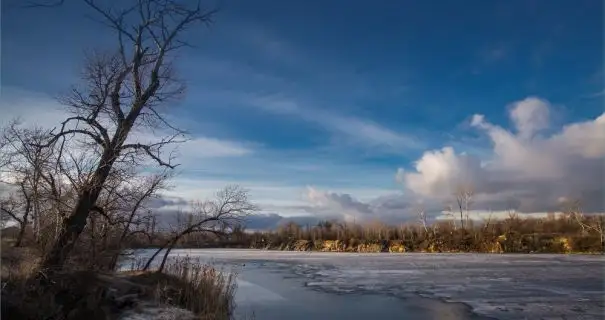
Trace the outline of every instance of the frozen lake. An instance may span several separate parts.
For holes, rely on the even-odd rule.
[[[258,320],[289,319],[469,319],[605,319],[604,285],[605,260],[602,255],[508,255],[466,254],[368,254],[209,249],[173,250],[172,256],[188,256],[223,266],[238,273],[237,312],[241,315],[254,314]],[[137,254],[144,257],[152,252],[145,250]]]

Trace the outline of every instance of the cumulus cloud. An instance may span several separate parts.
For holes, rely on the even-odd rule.
[[[568,124],[549,136],[542,136],[537,134],[550,127],[548,120],[552,107],[548,101],[533,96],[511,104],[509,115],[516,132],[491,123],[479,114],[472,116],[471,125],[488,136],[492,144],[491,154],[486,160],[473,155],[456,153],[453,147],[445,147],[439,150],[426,151],[416,163],[414,169],[408,172],[401,169],[397,172],[397,179],[404,185],[405,190],[418,197],[432,201],[443,201],[451,196],[457,186],[470,184],[476,189],[476,209],[505,209],[511,206],[522,212],[542,212],[558,209],[560,198],[581,199],[586,211],[603,211],[605,148],[605,113],[591,120]]]
[[[518,136],[527,139],[532,138],[534,134],[544,129],[548,128],[549,122],[549,103],[545,100],[535,97],[529,97],[525,99],[511,104],[510,117],[518,131]]]
[[[420,160],[416,161],[415,172],[405,172],[402,168],[398,172],[398,180],[408,186],[417,195],[429,197],[433,195],[442,196],[450,194],[453,187],[459,184],[465,184],[481,179],[483,168],[479,159],[465,154],[456,154],[452,147],[445,147],[440,150],[430,151],[425,152]]]

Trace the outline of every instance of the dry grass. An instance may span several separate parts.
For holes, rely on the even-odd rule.
[[[17,248],[13,247],[11,242],[3,239],[0,250],[1,268],[0,277],[3,282],[7,282],[11,279],[20,279],[27,278],[34,271],[37,266],[42,254],[35,249],[30,247],[21,247]]]
[[[188,258],[178,258],[167,264],[162,273],[150,272],[130,271],[126,273],[130,281],[155,288],[151,293],[151,297],[161,304],[167,304],[184,308],[193,312],[201,319],[231,319],[235,308],[234,297],[236,288],[235,275],[224,273],[211,266],[199,264]]]

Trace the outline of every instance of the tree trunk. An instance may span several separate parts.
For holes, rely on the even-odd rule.
[[[24,237],[25,231],[27,227],[27,221],[25,218],[23,222],[20,227],[20,228],[14,247],[19,247],[23,244],[22,243]]]
[[[143,269],[143,271],[147,271],[150,268],[151,264],[158,254],[169,245],[171,241],[167,242],[159,248],[156,251],[152,256],[150,259],[149,258]]]
[[[160,272],[162,271],[165,265],[168,256],[170,252],[174,246],[184,235],[188,234],[187,232],[183,232],[165,243],[165,244],[158,249],[156,251],[152,256],[147,262],[143,269],[143,271],[145,271],[149,269],[153,261],[163,249],[166,249],[166,253],[164,255],[160,266],[158,270],[156,271]]]
[[[173,248],[176,241],[174,241],[172,245],[168,246],[164,255],[161,263],[159,268],[158,268],[157,272],[162,272],[162,271],[164,268],[169,254]]]
[[[78,238],[84,229],[85,228],[87,219],[96,199],[90,192],[87,192],[80,196],[76,206],[71,216],[64,220],[58,237],[51,249],[45,256],[41,265],[42,268],[60,270],[63,266],[70,252],[73,248]]]
[[[91,267],[96,266],[98,261],[96,260],[98,259],[97,252],[97,248],[95,232],[96,223],[95,222],[94,216],[90,216],[90,242],[91,258],[88,263],[91,263]]]
[[[88,185],[89,188],[84,190],[80,195],[72,213],[68,218],[63,220],[60,232],[51,249],[44,257],[40,266],[43,269],[59,270],[63,268],[64,264],[67,259],[69,254],[74,247],[80,235],[83,231],[86,225],[90,212],[93,208],[99,196],[103,186],[111,170],[113,163],[120,153],[111,151],[114,148],[107,148],[103,154],[101,160]]]
[[[62,226],[59,236],[55,241],[50,251],[45,255],[40,266],[43,269],[51,269],[58,270],[62,269],[67,258],[85,227],[87,222],[87,219],[99,196],[116,160],[120,155],[120,150],[141,110],[139,107],[137,111],[133,110],[128,116],[126,120],[120,124],[116,130],[111,142],[104,149],[98,165],[83,191],[80,195],[72,213],[68,218],[63,220]]]

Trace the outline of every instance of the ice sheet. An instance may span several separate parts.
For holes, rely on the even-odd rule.
[[[280,273],[285,277],[302,278],[308,287],[315,290],[337,294],[373,294],[409,298],[417,295],[467,304],[478,314],[504,320],[513,319],[602,319],[605,313],[604,294],[604,271],[605,261],[603,255],[518,255],[454,254],[374,254],[313,253],[243,250],[175,250],[174,255],[188,255],[202,260],[234,265],[251,264]]]

